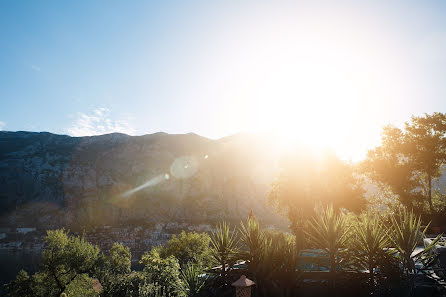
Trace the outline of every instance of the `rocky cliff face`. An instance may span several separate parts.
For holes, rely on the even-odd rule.
[[[265,203],[270,184],[275,173],[275,159],[267,145],[251,137],[238,135],[217,140],[211,140],[194,134],[172,135],[162,133],[140,136],[130,136],[118,133],[88,137],[72,137],[47,133],[21,132],[4,132],[0,133],[0,225],[40,225],[44,227],[75,226],[168,221],[211,222],[223,219],[237,219],[246,217],[250,210],[268,220],[278,219]]]

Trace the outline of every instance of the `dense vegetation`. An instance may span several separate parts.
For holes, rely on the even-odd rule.
[[[303,280],[307,278],[320,277],[315,270],[328,270],[321,280],[322,284],[328,281],[327,288],[343,288],[342,283],[353,274],[365,295],[371,292],[385,296],[396,296],[409,292],[413,286],[415,273],[422,271],[415,266],[415,260],[430,263],[434,256],[429,251],[439,241],[439,236],[423,250],[414,255],[414,250],[428,228],[421,226],[421,218],[405,208],[387,218],[365,214],[354,216],[341,212],[335,212],[332,206],[318,211],[305,231],[308,237],[306,249],[297,248],[295,235],[263,229],[255,217],[251,217],[237,228],[232,229],[225,223],[220,224],[210,236],[205,233],[184,232],[168,241],[166,245],[152,248],[141,257],[140,262],[144,267],[142,271],[131,271],[130,250],[117,242],[108,252],[104,253],[81,237],[71,235],[65,230],[48,231],[40,271],[31,276],[22,270],[7,287],[10,296],[92,296],[233,296],[233,288],[229,285],[243,274],[256,281],[255,296],[292,296],[307,287]]]
[[[316,162],[306,156],[289,156],[283,160],[281,173],[271,190],[270,201],[289,219],[291,232],[280,232],[262,228],[260,223],[252,214],[237,227],[221,221],[211,234],[191,232],[172,237],[165,245],[154,247],[140,258],[143,271],[131,271],[131,254],[128,248],[116,242],[106,254],[80,236],[75,236],[62,229],[47,232],[40,271],[30,276],[23,270],[6,286],[10,296],[235,296],[231,284],[243,274],[255,281],[254,296],[286,296],[305,295],[310,290],[333,290],[345,296],[363,296],[371,294],[378,296],[407,296],[413,293],[416,275],[425,271],[434,264],[433,246],[440,240],[440,235],[428,245],[414,252],[420,246],[431,221],[440,223],[446,197],[434,188],[434,181],[441,176],[441,170],[446,160],[446,116],[440,112],[422,117],[413,117],[403,130],[393,127],[385,127],[381,145],[369,152],[367,159],[358,166],[343,162],[331,154]],[[373,196],[366,197],[361,185],[365,179],[378,187]],[[381,197],[391,197],[385,209],[377,210],[376,206],[382,203]]]

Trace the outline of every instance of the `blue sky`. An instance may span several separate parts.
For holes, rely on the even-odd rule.
[[[282,129],[287,134],[332,133],[325,129],[334,125],[337,131],[348,131],[338,134],[341,142],[356,145],[355,151],[363,150],[377,142],[382,125],[388,123],[401,124],[413,114],[437,111],[446,113],[446,1],[438,1],[342,1],[83,1],[6,1],[0,1],[0,128],[4,130],[48,131],[61,134],[88,135],[118,131],[136,135],[158,132],[181,133],[194,132],[214,139],[238,132],[275,132]]]

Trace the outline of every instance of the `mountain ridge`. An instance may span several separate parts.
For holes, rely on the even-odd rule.
[[[238,219],[246,216],[251,209],[274,220],[274,215],[270,215],[266,201],[275,166],[274,159],[265,147],[257,144],[252,139],[234,138],[210,139],[194,133],[182,134],[170,134],[162,132],[137,136],[115,133],[96,136],[74,137],[46,132],[0,131],[0,221],[1,225],[26,225],[29,221],[44,225],[64,226],[119,223],[131,220],[160,221],[167,220],[186,221],[190,220],[203,221],[226,219]],[[154,184],[137,191],[126,200],[121,195],[159,177],[165,176]]]

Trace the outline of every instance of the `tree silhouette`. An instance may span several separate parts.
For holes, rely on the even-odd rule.
[[[298,249],[305,245],[303,228],[307,225],[308,219],[314,216],[315,212],[315,206],[333,205],[334,209],[346,208],[352,211],[358,212],[364,208],[366,203],[364,196],[364,191],[360,185],[360,181],[353,165],[344,162],[331,153],[327,153],[322,156],[315,156],[309,153],[303,152],[298,152],[290,156],[283,158],[280,165],[281,169],[280,175],[273,184],[269,197],[269,199],[277,208],[285,213],[290,222],[290,228],[296,236],[296,245]]]
[[[399,198],[402,203],[411,209],[418,200],[429,202],[430,212],[433,213],[432,194],[432,181],[441,176],[441,169],[446,160],[446,141],[445,137],[446,129],[446,115],[441,113],[433,113],[432,115],[426,114],[421,117],[412,116],[411,121],[405,123],[405,128],[404,130],[391,126],[384,127],[382,135],[382,141],[381,145],[368,152],[367,159],[363,162],[362,167],[365,173],[374,181],[383,186],[388,186]]]

